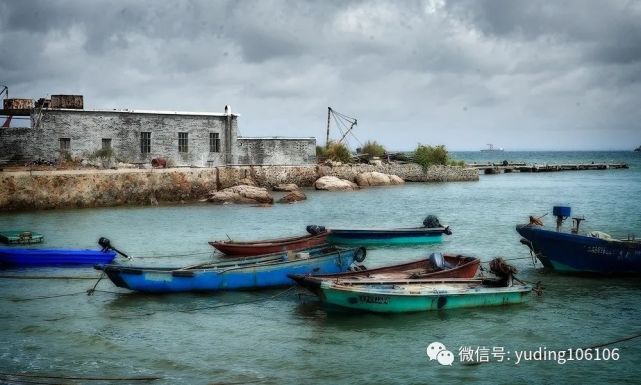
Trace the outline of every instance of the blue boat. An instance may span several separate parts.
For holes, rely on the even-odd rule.
[[[104,271],[116,286],[142,292],[161,293],[196,291],[214,291],[259,289],[295,285],[294,281],[289,278],[287,274],[326,274],[346,272],[354,262],[363,261],[366,251],[362,248],[346,249],[325,245],[296,252],[291,251],[264,256],[177,268],[131,267],[117,264],[96,266],[96,269]]]
[[[583,217],[573,217],[574,225],[570,232],[562,232],[561,227],[564,220],[571,216],[571,207],[555,206],[553,212],[557,219],[557,227],[556,231],[544,229],[539,219],[530,217],[530,224],[516,225],[516,230],[523,238],[521,242],[530,248],[531,252],[538,258],[545,267],[563,273],[609,275],[641,275],[641,241],[633,239],[624,240],[614,239],[602,232],[592,232],[585,235],[579,235],[579,228]]]
[[[359,228],[347,229],[333,228],[329,229],[329,233],[328,242],[339,245],[368,246],[397,246],[424,244],[442,242],[443,234],[450,235],[451,231],[449,226],[442,226],[436,217],[430,215],[423,221],[424,227],[402,228]],[[325,229],[321,226],[308,226],[308,232],[315,232]]]
[[[0,266],[5,267],[37,267],[60,266],[92,266],[96,264],[100,264],[111,263],[116,256],[116,252],[111,250],[89,250],[67,249],[36,249],[14,248],[0,248]]]

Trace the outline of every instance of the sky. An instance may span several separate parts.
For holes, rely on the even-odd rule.
[[[84,94],[85,109],[116,108],[221,112],[228,103],[234,113],[239,113],[239,131],[243,136],[316,136],[319,145],[325,142],[328,107],[359,120],[349,144],[353,149],[368,140],[376,140],[390,150],[412,150],[419,144],[445,144],[449,150],[478,150],[490,143],[508,150],[629,150],[641,145],[641,1],[618,0],[544,1],[517,0],[331,1],[170,1],[0,0],[0,84],[8,85],[10,97],[40,98],[53,94]],[[337,140],[340,134],[332,121],[330,136]]]

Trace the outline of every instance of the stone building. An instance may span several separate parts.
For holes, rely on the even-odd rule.
[[[177,166],[195,166],[202,167],[237,164],[286,165],[315,163],[315,138],[238,137],[238,114],[233,114],[227,105],[224,113],[166,111],[122,110],[88,110],[83,108],[83,98],[79,95],[52,95],[50,99],[42,99],[34,103],[31,99],[5,99],[0,114],[8,117],[19,116],[30,116],[31,122],[30,127],[12,127],[6,123],[0,130],[0,159],[18,162],[40,159],[55,160],[66,154],[85,159],[103,149],[109,149],[117,160],[127,163],[150,163],[151,159],[162,158]]]

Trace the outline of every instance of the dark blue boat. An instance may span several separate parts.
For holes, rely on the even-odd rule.
[[[280,253],[240,260],[234,260],[177,268],[133,267],[118,265],[95,266],[99,270],[103,270],[116,286],[142,292],[164,293],[192,291],[214,291],[259,289],[295,285],[288,275],[323,274],[339,273],[347,271],[354,261],[359,262],[365,258],[365,250],[361,248],[347,249],[325,245],[300,251]]]
[[[581,274],[616,275],[641,275],[641,241],[633,239],[625,240],[613,239],[602,232],[595,232],[585,235],[578,235],[580,223],[584,218],[574,218],[574,227],[570,233],[561,231],[561,223],[570,216],[570,207],[555,206],[554,213],[557,217],[557,231],[542,229],[535,218],[531,218],[531,224],[517,225],[516,230],[523,238],[521,242],[529,247],[532,252],[542,263],[546,267],[559,272]]]
[[[89,250],[67,249],[35,249],[13,248],[0,248],[0,266],[5,267],[36,267],[59,266],[92,266],[96,264],[100,264],[111,263],[116,256],[116,252],[111,250]]]
[[[448,235],[452,234],[449,226],[442,226],[435,216],[430,215],[423,221],[424,227],[400,228],[361,228],[343,229],[333,228],[329,229],[329,233],[328,242],[339,245],[366,246],[400,246],[425,244],[441,242],[444,234]],[[307,231],[311,233],[317,232],[325,228],[321,226],[308,226]]]

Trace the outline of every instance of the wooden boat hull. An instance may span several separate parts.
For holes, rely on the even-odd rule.
[[[449,234],[449,228],[428,228],[420,227],[418,228],[380,229],[331,229],[328,239],[330,243],[341,245],[380,246],[408,245],[427,244],[441,242],[443,238],[443,234]]]
[[[295,237],[247,242],[219,241],[213,241],[208,243],[229,257],[244,256],[254,256],[287,251],[292,250],[300,250],[321,245],[327,242],[328,232],[324,232],[320,234]]]
[[[386,266],[371,269],[332,274],[294,275],[290,276],[296,283],[317,295],[321,294],[320,287],[322,282],[327,280],[346,279],[357,279],[361,278],[370,279],[377,277],[403,279],[408,279],[412,277],[419,277],[423,279],[433,278],[472,278],[476,276],[481,261],[477,258],[459,255],[445,254],[443,257],[447,264],[443,269],[439,269],[432,264],[430,258],[426,258],[406,263]]]
[[[35,267],[58,266],[92,266],[96,264],[103,264],[112,262],[116,255],[115,251],[85,250],[47,249],[28,249],[6,248],[0,248],[0,264],[4,267]]]
[[[28,231],[0,231],[0,243],[11,244],[30,244],[41,243],[44,241],[44,237],[42,234]]]
[[[452,284],[442,283],[436,283],[430,286],[414,290],[398,290],[395,283],[372,285],[342,285],[336,282],[324,281],[321,285],[321,302],[347,308],[364,311],[380,313],[398,313],[455,309],[475,307],[495,306],[522,303],[532,288],[528,285],[509,287],[474,287],[461,289],[451,288]]]
[[[573,234],[547,230],[529,225],[517,225],[516,229],[519,234],[528,241],[532,250],[545,267],[549,268],[562,273],[579,274],[614,275],[641,275],[641,242],[608,240]]]
[[[159,293],[198,291],[251,290],[293,285],[295,283],[287,275],[292,274],[329,273],[335,273],[347,271],[360,249],[342,249],[332,247],[328,248],[320,248],[308,258],[290,260],[286,252],[279,257],[252,258],[241,261],[232,261],[216,264],[211,264],[204,268],[185,268],[181,269],[167,268],[153,268],[131,267],[117,265],[97,266],[96,268],[104,271],[116,286],[142,292]]]

